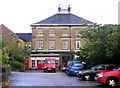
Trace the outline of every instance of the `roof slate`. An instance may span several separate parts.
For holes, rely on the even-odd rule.
[[[32,33],[16,33],[17,36],[23,40],[27,42],[31,42],[32,37]]]
[[[45,19],[45,20],[40,21],[31,25],[31,26],[38,25],[83,25],[85,23],[89,25],[93,25],[94,23],[83,18],[82,18],[70,13],[68,14],[64,14],[58,13],[54,15]]]

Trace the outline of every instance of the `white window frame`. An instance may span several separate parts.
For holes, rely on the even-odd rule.
[[[35,60],[32,60],[32,68],[35,68]]]
[[[38,29],[37,32],[39,34],[43,34],[43,29]]]
[[[68,34],[68,29],[67,28],[63,28],[62,30],[62,34]]]
[[[38,40],[37,44],[38,42],[38,49],[43,49],[43,40]]]
[[[50,40],[49,43],[49,49],[55,49],[55,40]]]
[[[51,28],[50,30],[49,28],[49,34],[55,34],[55,29]]]
[[[68,40],[63,40],[62,43],[62,49],[68,49]]]
[[[80,49],[81,45],[81,41],[80,40],[76,40],[76,49]]]

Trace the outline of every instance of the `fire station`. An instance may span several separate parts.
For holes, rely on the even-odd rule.
[[[55,14],[45,19],[35,23],[33,23],[30,25],[32,29],[32,34],[31,51],[29,61],[29,67],[30,69],[34,69],[38,68],[38,64],[42,64],[43,60],[46,58],[50,57],[54,57],[56,60],[56,65],[61,67],[65,64],[66,64],[68,60],[71,60],[76,58],[75,52],[79,51],[80,47],[83,47],[85,40],[79,37],[81,36],[80,33],[81,31],[87,29],[89,25],[89,27],[94,25],[94,23],[92,22],[75,15],[71,13],[71,8],[69,5],[67,9],[63,9],[60,7],[58,7],[58,13]]]

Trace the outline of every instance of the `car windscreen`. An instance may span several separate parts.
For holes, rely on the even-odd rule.
[[[95,66],[90,69],[96,69],[98,67],[96,66]]]
[[[119,68],[115,70],[119,71],[118,70],[120,71],[120,68]]]
[[[112,70],[116,67],[113,65],[108,65],[107,67],[106,65],[106,70]]]
[[[74,63],[81,63],[78,61],[68,61],[67,64],[67,66],[69,66]]]
[[[84,66],[80,63],[75,63],[74,62],[73,67],[81,67]]]
[[[97,65],[99,66],[95,66],[92,68],[90,69],[96,70],[94,69],[100,70],[104,70],[105,68],[105,66],[101,65]]]
[[[55,61],[53,60],[45,60],[44,63],[47,64],[55,64]]]
[[[116,66],[115,69],[112,70],[117,71],[119,70],[120,72],[120,66]]]

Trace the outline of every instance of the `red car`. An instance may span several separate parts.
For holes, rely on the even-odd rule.
[[[104,71],[96,74],[95,79],[96,81],[102,83],[102,84],[106,84],[111,87],[114,87],[118,84],[120,84],[120,65],[119,67],[115,69],[112,71]]]

